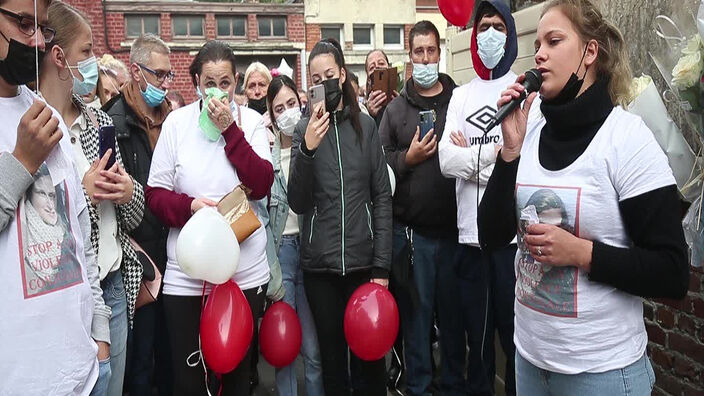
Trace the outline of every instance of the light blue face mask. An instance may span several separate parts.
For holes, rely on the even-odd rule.
[[[423,64],[421,63],[413,63],[413,70],[412,77],[415,83],[425,90],[431,87],[437,82],[439,77],[438,72],[438,63]]]
[[[477,34],[477,52],[485,67],[492,70],[500,61],[504,55],[505,51],[505,46],[507,37],[506,34],[494,29],[493,27],[489,27],[489,29],[481,33]]]
[[[142,75],[147,86],[146,90],[140,92],[147,106],[152,107],[156,107],[160,105],[164,101],[167,94],[167,90],[162,90],[157,88],[146,80],[143,71]]]
[[[66,64],[73,78],[73,93],[82,96],[90,94],[96,87],[99,73],[96,56],[93,56],[89,58],[79,62],[75,66],[69,65],[67,60]],[[83,77],[83,82],[74,74],[73,69],[77,69],[81,76]]]

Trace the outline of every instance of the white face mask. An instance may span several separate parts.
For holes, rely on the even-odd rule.
[[[477,52],[485,67],[492,69],[497,65],[504,55],[507,36],[505,33],[500,32],[491,27],[489,29],[481,33],[477,34]]]
[[[278,128],[284,135],[288,136],[292,136],[296,125],[299,121],[302,114],[301,109],[297,107],[293,107],[285,111],[276,118],[276,123]]]

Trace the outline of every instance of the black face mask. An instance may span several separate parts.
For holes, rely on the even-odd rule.
[[[266,112],[267,108],[266,101],[266,97],[263,97],[259,99],[249,99],[248,102],[248,107],[256,111],[260,114],[264,114]]]
[[[13,39],[9,41],[1,32],[0,34],[9,44],[8,52],[6,58],[0,61],[0,76],[8,83],[16,86],[23,85],[35,80],[37,71],[35,57],[35,47],[28,46]],[[42,51],[38,51],[38,60],[40,65],[45,53]]]
[[[325,103],[327,112],[332,113],[336,110],[342,98],[343,93],[339,85],[339,78],[332,78],[334,79],[329,79],[322,82],[325,90]]]
[[[576,73],[578,73],[581,66],[583,60],[586,54],[587,46],[585,49],[579,65],[577,71],[572,73],[568,81],[562,89],[555,98],[549,101],[550,104],[561,105],[566,103],[576,98],[583,84],[586,73],[586,67],[583,78],[579,79]]]

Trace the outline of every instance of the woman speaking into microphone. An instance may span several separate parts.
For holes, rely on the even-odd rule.
[[[676,185],[665,155],[642,120],[621,107],[627,102],[631,74],[623,36],[589,0],[553,0],[544,9],[537,29],[535,63],[542,76],[540,109],[543,117],[527,117],[537,93],[529,94],[522,109],[516,110],[502,121],[503,145],[479,209],[478,225],[481,248],[490,250],[508,245],[518,230],[519,250],[516,256],[515,330],[517,394],[525,395],[569,394],[574,395],[650,395],[655,379],[646,351],[647,335],[644,327],[641,297],[682,298],[686,293],[689,278],[686,247],[680,220],[680,207]],[[525,75],[503,92],[498,105],[503,106],[522,94]]]

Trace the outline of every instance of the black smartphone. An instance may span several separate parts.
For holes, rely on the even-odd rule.
[[[109,149],[113,150],[112,151],[105,169],[109,169],[115,164],[116,160],[116,153],[115,146],[116,144],[115,127],[111,125],[109,126],[101,126],[99,130],[99,158],[102,158]]]
[[[420,139],[422,139],[430,130],[434,128],[434,112],[430,110],[426,111],[421,111],[418,116],[419,120],[418,123],[420,131]]]

